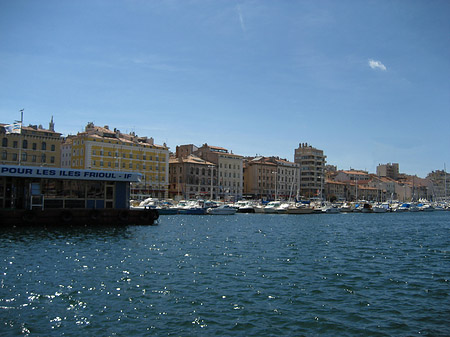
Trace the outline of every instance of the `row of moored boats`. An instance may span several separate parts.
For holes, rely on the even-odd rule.
[[[418,202],[404,203],[396,201],[377,203],[372,203],[363,201],[359,202],[346,203],[310,202],[294,202],[272,201],[265,204],[255,201],[242,200],[235,203],[227,203],[204,200],[182,200],[177,203],[172,201],[149,198],[141,202],[132,204],[132,209],[157,209],[160,215],[179,214],[193,214],[202,215],[206,214],[215,215],[231,215],[237,213],[290,214],[345,213],[355,212],[368,213],[407,212],[411,212],[450,211],[450,203],[433,203],[423,200]]]

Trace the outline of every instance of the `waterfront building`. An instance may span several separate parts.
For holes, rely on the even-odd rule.
[[[325,183],[325,196],[326,200],[331,201],[342,201],[347,200],[348,196],[348,192],[349,188],[347,183],[330,180],[327,179]]]
[[[60,209],[71,208],[84,209],[129,208],[129,183],[134,182],[139,182],[140,174],[108,171],[81,170],[50,167],[14,165],[0,165],[0,208],[23,209]]]
[[[0,164],[0,217],[2,226],[46,226],[56,226],[60,228],[67,225],[90,226],[104,225],[108,226],[127,225],[153,225],[158,216],[157,210],[130,210],[130,183],[140,181],[140,174],[111,171],[102,171],[69,169],[50,167],[15,165],[6,165]]]
[[[348,183],[348,193],[349,197],[347,197],[347,200],[352,201],[362,200],[371,201],[377,201],[379,197],[379,189],[375,187],[372,187],[367,184],[363,182],[358,182],[354,183]]]
[[[322,198],[324,194],[325,182],[325,171],[326,157],[322,150],[317,149],[305,143],[301,143],[297,149],[295,149],[294,158],[294,162],[300,165],[300,191],[301,195],[310,198],[315,197]]]
[[[276,163],[270,161],[265,157],[257,157],[253,158],[251,157],[244,160],[244,197],[251,199],[257,199],[274,200],[277,192],[275,187],[277,167]]]
[[[287,200],[299,197],[300,182],[299,175],[299,165],[277,157],[248,157],[244,162],[244,197],[249,198],[272,200],[282,199]]]
[[[184,199],[218,199],[218,193],[217,167],[214,163],[207,161],[192,154],[180,157],[171,156],[169,162],[169,197],[177,200]]]
[[[387,164],[379,164],[376,169],[376,172],[377,176],[390,178],[394,180],[397,180],[399,176],[399,164],[397,163],[389,163]]]
[[[377,175],[372,175],[372,179],[368,182],[368,186],[378,189],[378,201],[394,200],[398,199],[396,192],[396,186],[398,183],[394,180],[390,178],[386,177],[381,177]]]
[[[339,170],[336,175],[335,178],[336,181],[347,182],[353,182],[357,181],[359,183],[367,183],[371,180],[371,176],[367,171],[351,169],[349,170]]]
[[[290,200],[296,198],[300,198],[300,165],[293,162],[290,162],[285,159],[281,159],[277,157],[271,159],[275,161],[277,166],[276,175],[276,197],[282,199],[286,200]]]
[[[75,136],[69,136],[62,146],[63,152],[61,163],[62,167],[68,167],[76,169],[106,170],[142,173],[142,181],[133,183],[131,187],[131,197],[138,199],[149,197],[167,198],[168,191],[169,150],[166,144],[160,145],[155,144],[153,138],[139,137],[135,133],[125,134],[116,129],[110,130],[108,126],[100,127],[88,122],[84,132],[79,133]]]
[[[433,196],[435,200],[447,200],[450,196],[450,180],[448,180],[448,175],[445,169],[443,170],[439,170],[433,171],[427,175],[427,178],[430,182],[430,190],[431,188],[430,194]]]
[[[195,150],[194,154],[201,158],[214,164],[215,164],[218,169],[218,197],[222,199],[234,201],[241,199],[243,194],[243,157],[229,152],[227,149],[215,146],[211,146],[205,143],[203,146]]]
[[[14,130],[10,130],[10,125],[6,124],[0,124],[1,152],[1,158],[0,162],[5,165],[19,165],[36,166],[59,167],[60,163],[60,147],[62,139],[60,133],[55,132],[53,118],[52,116],[48,129],[44,129],[41,125],[34,125],[24,126],[20,123],[16,123],[17,128]]]

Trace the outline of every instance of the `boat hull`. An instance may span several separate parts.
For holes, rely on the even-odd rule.
[[[44,210],[38,209],[32,210],[0,210],[0,216],[3,226],[62,226],[66,225],[73,226],[110,226],[133,225],[154,225],[159,216],[158,211],[151,209],[139,209],[135,210],[125,209],[46,209]]]
[[[200,208],[191,208],[189,209],[182,209],[178,211],[178,214],[193,215],[205,215],[206,213],[206,209]]]
[[[291,209],[287,209],[287,214],[310,214],[314,213],[314,209],[310,208],[293,208]]]

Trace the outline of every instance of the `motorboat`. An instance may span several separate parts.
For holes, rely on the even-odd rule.
[[[309,214],[314,213],[314,209],[308,205],[302,204],[298,204],[294,205],[291,205],[291,206],[287,208],[287,214]]]
[[[388,211],[387,206],[386,208],[384,204],[376,204],[372,206],[372,212],[375,213],[386,213]]]
[[[419,207],[421,211],[430,212],[430,211],[434,211],[434,207],[430,204],[425,204]]]
[[[361,210],[362,213],[371,213],[373,212],[372,205],[368,203],[364,203],[364,204]]]
[[[238,213],[255,213],[255,209],[253,203],[249,201],[244,201],[238,201],[235,205],[236,208]]]
[[[340,207],[340,211],[344,213],[346,213],[353,212],[354,210],[354,209],[351,204],[346,203],[344,204]]]
[[[206,208],[205,208],[197,201],[180,201],[178,204],[178,214],[200,215],[202,215],[206,214]]]
[[[264,208],[264,213],[275,214],[277,213],[277,208],[281,206],[281,202],[279,201],[270,201]]]
[[[409,211],[411,205],[408,203],[404,203],[402,204],[393,210],[396,212],[405,212]]]
[[[232,215],[236,213],[237,212],[236,208],[232,207],[229,205],[222,205],[218,207],[216,207],[208,208],[206,212],[211,215]]]
[[[340,209],[335,205],[330,205],[332,206],[327,206],[322,209],[322,212],[325,213],[331,214],[340,213]]]
[[[264,213],[264,206],[263,206],[259,204],[257,205],[255,205],[254,208],[254,213]]]
[[[289,203],[283,203],[278,207],[276,209],[276,213],[279,214],[285,214],[287,213],[287,209],[292,205]]]

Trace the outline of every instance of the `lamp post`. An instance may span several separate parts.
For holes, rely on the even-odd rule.
[[[277,181],[277,174],[278,168],[276,171],[272,171],[272,172],[275,176],[275,198],[273,199],[277,200],[277,184],[278,186]]]
[[[211,184],[210,189],[210,199],[212,202],[213,198],[213,171],[214,165],[208,165],[208,169],[209,168],[211,173],[210,176],[211,181],[210,186]]]

